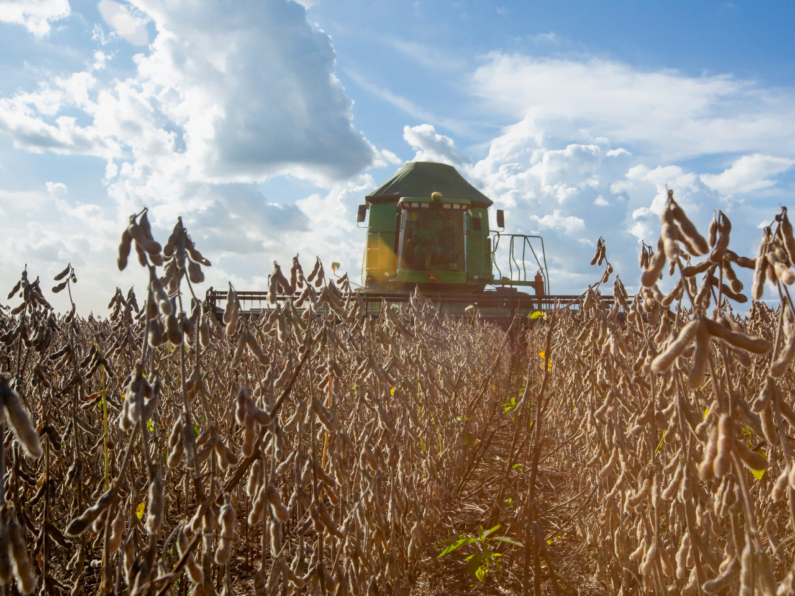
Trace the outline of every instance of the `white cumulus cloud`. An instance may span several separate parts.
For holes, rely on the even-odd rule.
[[[771,156],[756,153],[743,156],[733,162],[731,166],[719,174],[704,174],[700,176],[702,182],[710,188],[723,194],[746,193],[771,187],[777,182],[772,178],[792,168],[795,163],[795,159]]]
[[[376,149],[352,123],[352,103],[335,74],[335,52],[329,36],[307,23],[305,9],[291,0],[247,0],[231,6],[216,0],[135,0],[126,5],[105,0],[99,10],[116,33],[134,43],[143,42],[144,22],[149,21],[157,35],[134,60],[133,70],[111,78],[103,71],[111,54],[95,54],[82,72],[42,81],[37,89],[0,98],[0,131],[21,150],[97,156],[103,160],[108,197],[83,203],[58,181],[26,191],[27,212],[12,203],[20,193],[0,192],[0,210],[22,222],[0,244],[4,250],[0,276],[15,280],[25,263],[44,277],[70,259],[78,268],[78,294],[90,308],[101,309],[108,284],[143,286],[143,275],[132,265],[123,273],[116,272],[113,254],[127,216],[147,205],[156,236],[163,241],[180,214],[200,247],[214,262],[207,272],[207,283],[222,287],[229,278],[245,287],[264,287],[272,259],[285,263],[299,251],[310,267],[318,247],[353,271],[361,257],[361,239],[356,237],[355,210],[363,195],[376,186],[363,170],[399,161],[392,152]],[[304,179],[327,189],[296,203],[262,195],[258,182],[281,175]]]
[[[427,123],[412,127],[404,126],[403,138],[417,151],[412,161],[435,161],[455,166],[459,166],[472,163],[471,158],[463,153],[454,146],[454,142],[451,138],[436,132],[435,127]]]
[[[148,45],[149,39],[144,20],[132,14],[127,6],[111,0],[101,0],[98,7],[100,13],[107,24],[120,36],[132,44],[138,46]]]
[[[558,208],[551,213],[541,217],[534,215],[530,217],[541,229],[562,230],[569,234],[575,233],[583,230],[585,226],[584,220],[575,216],[563,216]]]
[[[234,11],[214,0],[161,2],[134,0],[132,13],[124,4],[103,0],[100,10],[117,32],[135,43],[143,40],[142,16],[152,20],[158,32],[149,53],[136,55],[136,69],[132,77],[99,85],[93,73],[105,64],[95,64],[83,73],[75,73],[70,79],[83,78],[83,93],[78,97],[63,85],[43,82],[39,91],[0,99],[0,130],[9,135],[17,146],[28,150],[108,156],[132,153],[135,165],[150,167],[156,172],[169,167],[196,180],[218,183],[254,182],[285,173],[327,184],[353,176],[375,163],[394,161],[392,154],[378,152],[352,124],[351,102],[334,73],[335,54],[329,36],[309,26],[303,8],[289,0],[249,1],[237,4]],[[74,117],[58,114],[66,107],[79,107],[89,118],[89,125],[79,125]]]
[[[283,173],[324,181],[342,179],[356,174],[373,163],[377,153],[352,123],[351,104],[334,72],[334,52],[329,36],[307,24],[304,8],[288,0],[248,1],[236,4],[234,11],[224,4],[210,0],[198,2],[176,1],[166,5],[148,0],[135,0],[134,5],[153,20],[159,33],[152,44],[153,52],[138,59],[138,86],[134,90],[145,105],[172,121],[181,133],[185,147],[184,156],[193,176],[215,182],[252,182]]]
[[[16,147],[39,153],[47,151],[63,154],[74,154],[110,157],[121,153],[116,140],[103,134],[94,125],[80,126],[74,116],[58,115],[64,108],[76,108],[90,115],[95,113],[97,105],[91,96],[96,93],[97,81],[95,73],[105,68],[106,55],[97,51],[86,71],[75,73],[66,78],[54,77],[52,82],[42,82],[36,91],[27,93],[21,92],[9,98],[0,98],[0,133],[8,134]]]
[[[0,0],[0,22],[16,23],[24,26],[37,37],[47,36],[51,29],[51,23],[67,17],[71,11],[68,0]]]

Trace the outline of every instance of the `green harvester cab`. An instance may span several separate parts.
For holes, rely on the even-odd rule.
[[[537,295],[543,295],[548,285],[545,259],[534,279],[528,281],[524,261],[525,241],[535,253],[528,239],[537,237],[504,234],[490,227],[489,209],[494,203],[468,182],[450,165],[432,162],[409,162],[386,183],[366,197],[366,204],[359,206],[357,221],[364,224],[369,211],[362,275],[365,290],[369,292],[409,292],[418,286],[423,292],[482,293],[487,284],[511,288],[518,286],[532,287]],[[495,253],[501,237],[509,237],[511,277],[495,276]],[[517,263],[516,238],[522,239],[522,267]],[[503,210],[496,210],[496,228],[504,228]],[[518,275],[512,274],[515,262]]]

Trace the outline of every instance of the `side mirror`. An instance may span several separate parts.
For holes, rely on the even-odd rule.
[[[366,220],[367,205],[359,205],[358,209],[357,218],[357,223],[362,223]]]
[[[498,228],[503,228],[505,227],[504,218],[504,211],[502,210],[497,210],[496,215],[496,224]]]

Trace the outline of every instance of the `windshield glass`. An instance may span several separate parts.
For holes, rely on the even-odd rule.
[[[426,271],[465,271],[464,218],[464,210],[425,208],[411,208],[403,210],[400,248],[402,261],[407,269]]]

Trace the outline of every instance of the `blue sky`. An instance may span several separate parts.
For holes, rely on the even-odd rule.
[[[198,246],[213,262],[206,285],[263,288],[274,259],[285,265],[296,252],[309,264],[316,254],[359,276],[364,233],[355,226],[356,206],[406,161],[424,159],[450,163],[506,210],[509,231],[544,235],[554,292],[577,292],[599,275],[586,265],[600,234],[608,240],[608,255],[629,287],[637,285],[636,255],[640,240],[655,242],[666,184],[702,228],[718,207],[734,221],[733,248],[743,254],[754,252],[761,222],[771,220],[779,204],[787,204],[795,179],[795,66],[790,29],[795,5],[784,2],[532,2],[329,0],[156,1],[0,0],[0,213],[5,223],[0,272],[10,287],[26,263],[33,274],[51,278],[69,260],[78,268],[78,305],[102,312],[114,287],[145,283],[140,270],[115,271],[115,244],[129,212],[150,206],[156,233],[163,239],[181,214]]]

